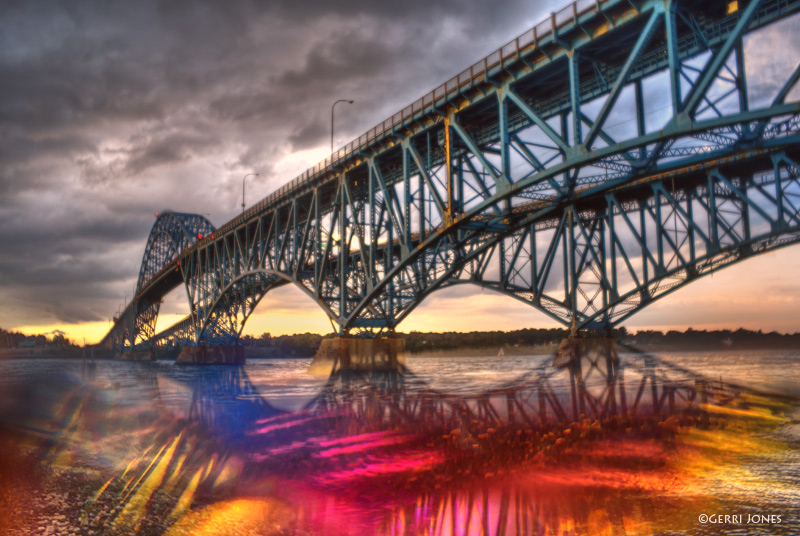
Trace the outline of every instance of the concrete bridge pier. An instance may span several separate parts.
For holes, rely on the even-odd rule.
[[[626,410],[625,390],[622,369],[619,364],[617,339],[608,336],[586,337],[579,333],[562,340],[553,363],[555,368],[567,368],[570,373],[570,382],[573,416],[576,421],[587,414],[587,400],[592,391],[587,386],[587,379],[598,380],[606,387],[608,410],[616,413],[618,409],[624,414]],[[619,399],[614,395],[618,389]]]
[[[190,346],[188,345],[183,347],[176,360],[177,363],[191,365],[214,365],[218,364],[231,365],[244,365],[246,361],[245,350],[245,346]]]
[[[343,371],[401,371],[405,369],[405,340],[396,337],[372,339],[365,339],[349,337],[336,337],[323,340],[310,366],[309,370],[312,374],[327,375]]]

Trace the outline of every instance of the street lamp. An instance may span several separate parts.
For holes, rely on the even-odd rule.
[[[345,102],[353,105],[354,101],[353,100],[341,99],[333,103],[331,107],[331,156],[333,155],[334,145],[334,109],[336,105],[341,102]]]
[[[259,176],[258,173],[249,173],[244,176],[242,180],[242,212],[244,215],[245,207],[245,179],[249,176],[253,175],[254,176]]]

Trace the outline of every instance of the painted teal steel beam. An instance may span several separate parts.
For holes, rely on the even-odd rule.
[[[719,49],[715,50],[712,57],[704,68],[699,78],[693,86],[680,112],[691,116],[695,112],[706,92],[727,60],[731,52],[740,41],[743,34],[757,10],[762,5],[762,0],[751,0],[746,8],[741,12],[737,24],[727,37]]]
[[[587,148],[591,148],[592,144],[602,128],[610,112],[613,108],[623,88],[628,81],[628,78],[633,67],[640,57],[644,49],[648,45],[657,26],[663,17],[663,12],[659,9],[654,9],[627,58],[621,70],[602,107],[594,121],[593,125],[587,134],[583,142]]]

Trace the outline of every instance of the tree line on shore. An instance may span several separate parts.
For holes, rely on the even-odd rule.
[[[20,332],[10,331],[0,328],[0,349],[23,348],[56,348],[61,349],[72,348],[76,348],[79,346],[67,338],[65,333],[57,330],[44,334],[26,335]]]
[[[690,327],[684,331],[640,330],[633,333],[622,327],[612,331],[611,335],[625,343],[641,347],[658,347],[709,349],[768,349],[773,348],[800,349],[800,333],[787,334],[749,330],[742,328],[735,330],[696,330]],[[421,332],[397,333],[397,337],[404,339],[406,350],[412,354],[473,348],[530,347],[556,345],[569,335],[569,331],[561,328],[529,328],[509,331],[435,332]],[[246,334],[240,341],[251,350],[255,357],[311,357],[315,354],[323,339],[335,337],[335,333],[323,334],[307,333],[273,336],[268,332],[256,337]],[[67,338],[63,332],[29,335],[0,328],[0,348],[5,349],[25,347],[61,349],[78,349],[77,345]]]
[[[640,330],[623,338],[624,342],[629,342],[635,346],[668,346],[705,349],[723,348],[742,349],[770,349],[774,348],[785,349],[800,349],[800,333],[786,333],[755,331],[742,328],[735,330],[696,330],[690,327],[683,331],[672,330],[665,332],[654,330]]]
[[[800,349],[800,333],[786,334],[749,330],[741,328],[736,330],[697,330],[690,328],[684,331],[671,330],[667,331],[643,330],[633,333],[622,327],[612,331],[611,335],[632,346],[658,346],[680,348],[715,349],[764,349],[775,348]],[[411,353],[433,352],[469,348],[532,347],[558,344],[569,335],[569,330],[558,328],[529,328],[509,331],[437,332],[421,332],[397,333],[398,337],[404,339],[406,350]],[[265,333],[257,337],[243,336],[243,343],[250,348],[260,348],[265,356],[279,356],[312,357],[323,339],[334,337],[333,333],[325,335],[309,333],[275,336]]]

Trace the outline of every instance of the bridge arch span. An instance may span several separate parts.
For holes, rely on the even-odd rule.
[[[324,301],[318,300],[313,291],[305,283],[282,271],[270,269],[253,269],[240,274],[221,288],[217,296],[206,306],[197,307],[196,341],[204,341],[208,344],[233,344],[240,338],[248,320],[264,297],[272,290],[287,285],[298,289],[320,307],[334,326],[337,321],[337,312]],[[349,296],[358,297],[357,289],[347,288]],[[373,308],[368,309],[374,313]]]
[[[135,291],[130,304],[116,321],[112,329],[101,342],[101,346],[112,348],[116,351],[148,348],[155,333],[163,292],[147,293],[159,282],[169,278],[168,266],[180,257],[182,253],[193,246],[204,237],[213,234],[215,227],[204,215],[165,210],[158,213],[145,246]],[[167,281],[167,285],[180,285],[181,279],[173,276],[174,281]]]
[[[168,264],[178,258],[182,252],[194,245],[199,240],[212,234],[216,228],[204,215],[187,213],[174,212],[169,209],[158,213],[157,218],[152,228],[145,247],[136,288],[137,293]]]

